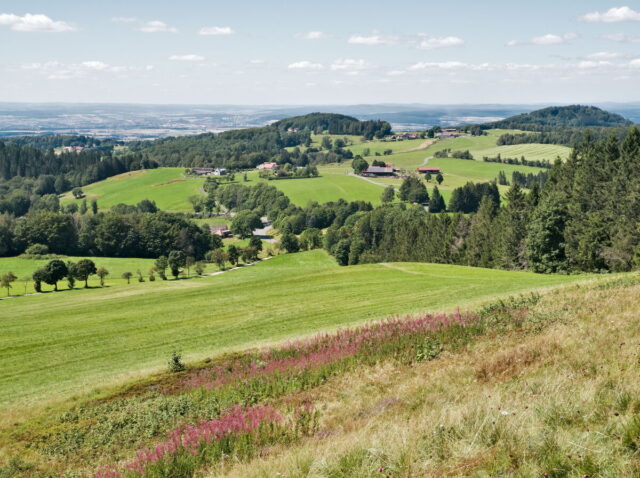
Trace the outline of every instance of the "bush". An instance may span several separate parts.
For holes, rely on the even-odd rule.
[[[26,249],[25,252],[26,255],[37,256],[41,256],[46,255],[49,253],[49,249],[47,245],[41,244],[33,244]]]
[[[182,356],[177,351],[173,351],[170,359],[168,363],[168,367],[170,372],[175,373],[184,371],[186,368],[185,364],[182,361]]]

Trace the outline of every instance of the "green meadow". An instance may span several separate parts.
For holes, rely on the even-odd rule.
[[[572,150],[564,146],[537,144],[528,144],[508,146],[496,146],[496,141],[501,134],[514,131],[508,130],[489,130],[487,135],[474,137],[466,136],[452,139],[436,140],[432,144],[422,139],[398,141],[382,141],[378,140],[362,142],[358,136],[346,136],[351,144],[346,146],[356,154],[362,154],[367,147],[370,151],[369,161],[376,159],[392,163],[398,168],[410,171],[425,165],[441,168],[445,181],[440,187],[447,201],[453,189],[471,181],[492,181],[503,170],[509,179],[513,171],[537,173],[540,168],[496,163],[486,163],[481,160],[483,156],[495,157],[499,154],[504,158],[524,157],[531,160],[547,159],[552,161],[557,157],[566,158]],[[144,199],[154,200],[159,208],[170,211],[191,211],[188,197],[200,194],[204,179],[185,177],[183,168],[161,168],[154,170],[135,171],[123,174],[83,187],[87,199],[97,199],[100,208],[107,209],[119,203],[134,204]],[[375,178],[373,183],[351,175],[350,163],[319,165],[320,178],[273,180],[268,183],[283,191],[295,205],[305,207],[310,201],[327,202],[342,199],[349,201],[361,200],[368,201],[375,205],[379,204],[383,186],[389,184],[399,187],[401,181],[397,179]],[[470,150],[476,159],[475,161],[446,158],[434,158],[435,153],[444,149],[459,150]],[[247,174],[249,186],[260,180],[257,171],[251,171]],[[68,193],[62,197],[63,204],[74,201],[79,202]],[[381,154],[386,148],[393,151],[392,155],[375,156],[376,151]],[[313,145],[318,146],[323,136],[313,135]],[[340,135],[331,135],[333,140],[346,137]]]
[[[2,301],[3,332],[0,336],[0,406],[6,410],[64,398],[128,380],[165,367],[172,349],[181,351],[189,362],[227,351],[260,345],[392,315],[468,307],[487,299],[577,281],[587,276],[548,275],[422,263],[392,263],[339,267],[324,251],[316,251],[279,256],[252,266],[207,278],[139,283],[124,286],[48,293]]]
[[[268,184],[277,188],[287,195],[295,205],[304,207],[311,201],[322,203],[343,199],[347,201],[361,200],[370,202],[375,205],[380,203],[380,198],[382,191],[381,187],[349,174],[352,170],[350,165],[334,165],[322,166],[318,168],[320,176],[315,178],[274,180],[268,181]],[[253,172],[248,175],[251,180],[248,184],[255,184],[255,181],[260,181],[257,172]]]
[[[169,211],[188,211],[192,210],[188,197],[199,194],[204,181],[200,178],[188,178],[184,176],[184,168],[158,168],[160,169],[131,171],[82,187],[87,200],[96,199],[100,208],[107,209],[119,203],[133,205],[144,199],[154,200],[158,208]],[[75,201],[79,204],[83,200],[76,200],[67,192],[60,200],[63,204]]]

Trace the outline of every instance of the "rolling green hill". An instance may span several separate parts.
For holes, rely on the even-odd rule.
[[[464,307],[491,297],[573,282],[587,276],[546,275],[423,263],[390,263],[340,268],[323,250],[275,257],[258,265],[216,276],[199,279],[149,282],[130,286],[36,295],[3,301],[3,333],[0,337],[0,355],[3,365],[0,375],[0,406],[8,410],[26,403],[44,405],[47,400],[57,400],[71,394],[116,382],[163,367],[172,350],[181,350],[189,361],[225,351],[263,344],[395,314],[404,314]]]
[[[540,131],[546,128],[576,128],[599,127],[630,127],[633,123],[617,114],[608,112],[594,106],[572,105],[570,106],[554,106],[515,116],[483,125],[488,128],[507,128]]]
[[[133,171],[115,176],[99,182],[82,187],[87,200],[96,199],[100,208],[106,209],[120,203],[133,205],[144,199],[155,201],[158,208],[169,211],[188,211],[192,209],[191,204],[187,201],[190,196],[200,194],[200,189],[205,181],[200,178],[188,178],[184,176],[184,168],[157,168],[159,169]],[[75,200],[69,192],[60,198],[63,204],[75,201],[79,204],[82,200]]]

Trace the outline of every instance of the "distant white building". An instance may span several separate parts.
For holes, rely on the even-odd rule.
[[[273,171],[278,169],[278,164],[274,162],[265,162],[260,164],[255,168],[259,170]]]

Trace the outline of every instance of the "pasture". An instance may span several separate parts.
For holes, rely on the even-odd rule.
[[[180,350],[188,361],[210,357],[226,351],[246,348],[389,316],[468,307],[490,298],[577,281],[588,276],[548,275],[422,263],[390,263],[340,267],[322,250],[279,256],[254,266],[211,277],[186,280],[133,283],[129,286],[43,294],[2,301],[3,333],[0,337],[0,407],[8,411],[15,407],[42,406],[46,403],[117,383],[163,369],[172,350]]]
[[[82,187],[87,200],[97,199],[99,208],[107,209],[119,203],[134,205],[144,199],[155,201],[159,209],[170,211],[189,211],[193,208],[187,199],[191,196],[201,194],[200,189],[205,181],[200,178],[189,178],[184,175],[184,168],[157,168],[159,169],[133,171],[125,173]],[[62,196],[61,201],[64,204],[74,201],[79,204],[82,200],[75,200],[69,192]]]
[[[304,207],[311,201],[322,203],[343,199],[347,201],[361,200],[370,202],[375,205],[380,203],[380,198],[382,191],[381,187],[348,174],[352,169],[348,166],[329,165],[318,167],[320,176],[315,178],[292,179],[276,180],[267,181],[269,185],[277,188],[287,195],[295,205]],[[246,184],[255,184],[255,181],[260,181],[257,172],[252,172],[248,175],[252,181]]]

